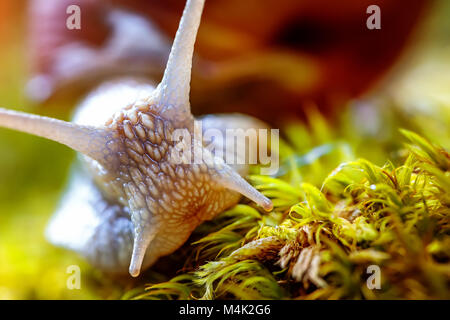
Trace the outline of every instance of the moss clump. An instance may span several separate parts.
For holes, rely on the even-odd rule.
[[[200,227],[193,236],[195,240],[188,245],[192,258],[178,276],[167,282],[148,285],[143,290],[131,291],[124,297],[138,299],[374,299],[450,299],[450,156],[444,149],[433,144],[421,136],[410,131],[402,130],[402,134],[409,142],[405,145],[390,146],[396,165],[389,161],[379,166],[365,159],[354,160],[351,145],[338,141],[329,144],[331,132],[326,133],[323,142],[324,130],[309,135],[323,144],[306,152],[298,151],[311,146],[284,142],[281,148],[283,164],[277,177],[251,175],[250,180],[255,187],[273,200],[275,207],[271,213],[263,213],[250,204],[242,203],[218,216],[215,220]],[[381,273],[380,289],[369,289],[367,281],[371,274],[367,267],[377,265]],[[298,138],[300,127],[291,127],[291,132]],[[328,175],[323,174],[325,168],[335,168]],[[311,123],[321,122],[319,117]],[[379,144],[374,148],[384,148]]]

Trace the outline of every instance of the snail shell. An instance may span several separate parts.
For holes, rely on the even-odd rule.
[[[366,29],[367,7],[375,3],[371,0],[349,1],[317,0],[209,0],[202,19],[204,27],[200,30],[196,47],[197,54],[193,70],[191,102],[194,114],[208,114],[214,112],[240,112],[255,116],[273,124],[289,115],[301,115],[306,102],[314,101],[323,110],[340,112],[341,99],[353,98],[370,89],[397,59],[430,1],[424,0],[411,0],[405,10],[404,0],[377,1],[382,13],[382,30]],[[176,31],[180,12],[184,5],[184,0],[31,0],[30,16],[31,62],[35,76],[28,90],[38,100],[50,98],[67,100],[67,92],[93,89],[93,82],[109,80],[116,75],[137,76],[159,81],[170,47],[170,40]],[[82,9],[82,30],[69,30],[63,27],[66,19],[65,8],[70,4],[78,4]]]

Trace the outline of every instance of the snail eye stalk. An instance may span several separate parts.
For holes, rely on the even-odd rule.
[[[192,63],[194,47],[204,5],[205,0],[188,0],[182,16],[168,60],[164,75],[162,80],[155,92],[156,96],[156,102],[161,108],[161,114],[165,116],[173,121],[181,123],[192,117],[190,107],[189,99]]]
[[[102,152],[110,138],[110,132],[105,128],[99,128],[91,126],[84,126],[56,119],[0,108],[0,127],[3,127],[31,134],[64,144],[72,149],[101,162],[104,156]]]

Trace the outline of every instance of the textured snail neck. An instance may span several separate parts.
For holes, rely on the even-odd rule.
[[[161,114],[173,120],[176,119],[181,122],[190,117],[191,117],[189,97],[192,62],[195,41],[200,22],[204,4],[204,0],[188,0],[177,32],[175,38],[165,71],[163,78],[157,90],[157,97],[156,99],[161,107]]]

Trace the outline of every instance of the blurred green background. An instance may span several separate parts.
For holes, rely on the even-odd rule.
[[[79,265],[83,270],[90,270],[86,264],[74,254],[68,251],[54,247],[45,241],[44,234],[45,226],[56,207],[64,186],[67,182],[69,171],[76,154],[64,146],[46,140],[7,130],[0,129],[0,299],[89,299],[107,297],[114,286],[105,286],[110,290],[105,293],[87,289],[88,283],[95,282],[96,275],[82,274],[82,290],[68,290],[66,284],[68,275],[65,271],[69,265]],[[0,103],[2,107],[40,113],[68,120],[70,109],[66,106],[50,107],[45,110],[41,110],[26,99],[24,91],[28,74],[25,28],[26,24],[26,1],[7,1],[0,2]]]

